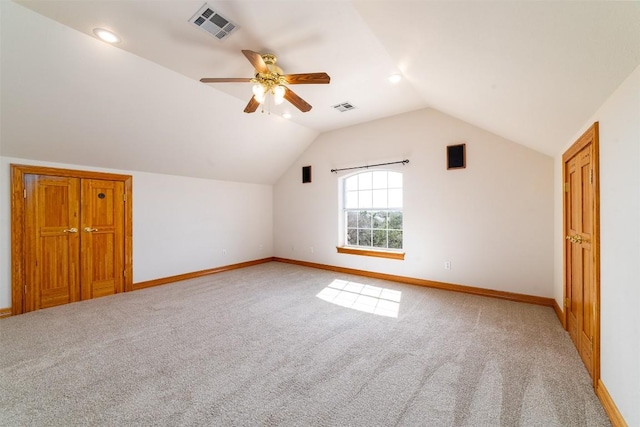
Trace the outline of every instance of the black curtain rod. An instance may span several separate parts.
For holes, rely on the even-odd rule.
[[[397,164],[401,164],[404,165],[409,163],[409,159],[405,159],[405,160],[393,162],[383,163],[371,165],[360,166],[347,168],[335,169],[331,169],[332,174],[333,173],[337,173],[339,171],[350,170],[367,168],[381,166]]]

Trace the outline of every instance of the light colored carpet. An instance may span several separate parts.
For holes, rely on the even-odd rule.
[[[608,420],[591,387],[589,377],[573,345],[550,308],[412,286],[273,262],[179,283],[48,309],[0,320],[0,425],[68,425],[353,426],[609,426]],[[379,308],[379,315],[340,306],[325,300],[335,298],[344,305],[350,305],[351,293],[378,294],[378,300],[360,297],[360,310],[371,304]],[[399,317],[390,317],[396,307]]]

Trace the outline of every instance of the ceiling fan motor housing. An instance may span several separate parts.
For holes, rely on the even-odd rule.
[[[254,79],[255,83],[259,83],[265,87],[265,91],[271,91],[275,86],[281,85],[285,83],[283,76],[282,78],[283,73],[282,69],[276,65],[277,59],[276,55],[270,54],[262,54],[261,56],[269,71],[270,72],[264,73],[257,72]]]

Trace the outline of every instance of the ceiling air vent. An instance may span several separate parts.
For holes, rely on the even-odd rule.
[[[189,22],[200,28],[219,40],[224,40],[234,31],[238,29],[238,26],[212,9],[206,2],[189,20]]]
[[[337,111],[344,112],[352,110],[356,108],[356,107],[351,104],[353,103],[348,102],[344,102],[333,106],[331,107],[337,110]]]

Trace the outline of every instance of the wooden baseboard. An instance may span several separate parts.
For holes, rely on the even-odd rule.
[[[513,301],[553,307],[555,302],[554,298],[549,298],[515,293],[474,287],[447,283],[414,278],[367,271],[308,262],[276,257],[273,257],[274,261],[293,264],[315,268],[362,276],[427,287],[471,294],[490,297]]]
[[[251,266],[273,261],[272,257],[229,265],[193,272],[167,277],[142,282],[134,283],[132,289],[137,290],[162,285],[209,275],[226,271],[238,269]]]
[[[564,329],[565,328],[566,330],[564,313],[563,311],[554,299],[553,303],[553,307],[558,318]]]
[[[626,427],[628,426],[626,422],[622,416],[601,379],[598,379],[596,390],[596,394],[599,398],[606,412],[609,417],[613,427]]]
[[[204,270],[156,279],[133,284],[133,289],[137,290],[157,286],[200,277],[225,271],[237,269],[274,261],[339,272],[415,285],[452,291],[496,298],[513,301],[553,307],[559,318],[563,318],[561,310],[553,298],[549,298],[467,286],[387,274],[321,264],[276,257],[270,257],[261,259]],[[11,316],[11,308],[0,309],[0,318]]]

